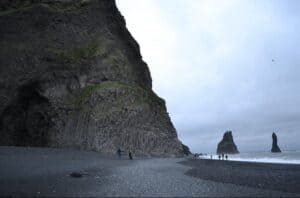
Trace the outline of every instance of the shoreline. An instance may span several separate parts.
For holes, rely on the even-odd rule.
[[[284,165],[296,165],[300,166],[300,161],[298,160],[292,160],[288,161],[286,160],[270,161],[264,161],[255,159],[246,158],[248,159],[238,158],[232,158],[225,160],[227,159],[216,159],[204,158],[200,157],[196,159],[203,160],[210,160],[221,161],[238,162],[252,163],[257,164],[255,163],[265,164]]]
[[[300,160],[299,155],[300,157],[300,151],[283,151],[279,153],[274,153],[266,151],[255,151],[253,152],[245,152],[237,154],[228,154],[228,161],[232,161],[251,162],[258,163],[279,164],[291,164],[300,165]],[[212,156],[214,160],[219,160],[217,154],[205,154],[200,156],[199,157],[199,158],[204,159],[211,159],[210,155],[211,156]]]
[[[232,173],[232,163],[223,161],[213,160],[193,160],[185,158],[136,158],[129,160],[126,155],[121,160],[116,156],[106,156],[96,152],[72,150],[73,149],[64,149],[21,147],[0,147],[0,196],[23,197],[122,197],[222,197],[239,197],[244,196],[251,197],[264,196],[262,197],[278,196],[285,197],[300,196],[300,193],[293,188],[291,189],[271,188],[265,185],[258,186],[228,181],[228,178],[233,178],[240,175],[239,170],[247,170],[243,172],[252,175],[246,179],[255,182],[260,180],[257,176],[269,171],[265,171],[266,167],[263,163],[261,170],[250,163],[242,163],[247,165],[249,170],[243,165],[236,165]],[[204,171],[209,176],[215,176],[216,170],[223,170],[220,178],[206,178],[201,175]],[[84,176],[76,178],[69,176],[74,172],[80,172]],[[281,178],[285,180],[286,186],[290,183],[285,179],[290,179],[289,172],[285,172],[288,174]],[[293,168],[295,173],[299,176],[299,172],[298,166]],[[277,185],[276,180],[269,180],[273,184]],[[234,164],[239,164],[239,162],[234,162]],[[298,179],[295,184],[299,184]]]
[[[188,159],[188,160],[180,162],[182,164],[192,168],[184,174],[194,177],[217,182],[229,183],[233,184],[265,189],[276,190],[293,193],[300,193],[300,187],[299,189],[300,179],[300,164],[286,164],[272,163],[250,162],[241,161],[201,159]]]

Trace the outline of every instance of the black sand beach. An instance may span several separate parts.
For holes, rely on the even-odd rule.
[[[228,197],[280,196],[283,197],[300,196],[299,190],[297,190],[297,184],[299,184],[299,166],[271,165],[233,162],[200,160],[192,160],[181,158],[162,158],[140,159],[128,160],[126,155],[121,160],[114,156],[107,156],[94,152],[86,152],[61,149],[39,148],[30,148],[0,147],[0,196],[43,197],[101,197],[105,196],[150,197]],[[78,178],[69,177],[72,172],[78,172],[84,175]]]
[[[300,193],[300,165],[286,164],[257,163],[251,162],[244,162],[221,160],[214,160],[204,159],[190,160],[192,159],[179,162],[182,164],[189,166],[193,168],[186,172],[187,175],[207,180],[218,182],[227,183],[258,188],[265,189],[284,191],[285,192]]]

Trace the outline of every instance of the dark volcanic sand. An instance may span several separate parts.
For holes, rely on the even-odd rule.
[[[286,164],[255,163],[251,162],[243,162],[220,160],[216,160],[200,159],[194,160],[190,159],[179,163],[186,165],[193,167],[193,168],[187,171],[186,174],[192,176],[203,179],[208,180],[219,182],[228,183],[258,188],[276,190],[287,192],[300,193],[300,165]]]
[[[220,177],[218,182],[208,180],[189,176],[194,170],[195,174],[193,176],[202,175],[194,167],[203,166],[209,169],[200,169],[206,171],[207,175],[214,174],[216,171],[213,167],[218,165],[207,164],[210,166],[204,166],[201,160],[193,161],[188,161],[183,158],[166,158],[140,159],[128,160],[126,155],[122,160],[115,157],[108,157],[95,152],[71,151],[73,150],[42,148],[30,148],[0,147],[0,196],[9,196],[65,197],[83,197],[124,196],[131,197],[135,196],[160,197],[197,197],[202,196],[206,197],[211,196],[215,197],[250,196],[300,196],[300,194],[294,193],[283,192],[279,189],[273,190],[261,186],[256,188],[245,185],[239,185],[231,184],[225,179],[231,176],[225,176],[223,181]],[[77,172],[82,173],[82,177],[74,178],[69,176],[73,172]],[[222,162],[226,168],[226,163]]]

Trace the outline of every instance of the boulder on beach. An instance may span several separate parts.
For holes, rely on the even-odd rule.
[[[223,138],[219,143],[217,149],[217,154],[223,154],[221,153],[228,154],[235,154],[239,153],[238,149],[233,140],[232,131],[226,131],[224,134]]]
[[[281,152],[281,151],[278,145],[277,135],[273,132],[272,137],[272,147],[271,152],[276,153]]]
[[[78,172],[73,172],[69,175],[74,178],[79,178],[83,176],[83,174]]]

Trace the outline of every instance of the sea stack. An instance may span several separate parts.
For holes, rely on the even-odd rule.
[[[126,151],[131,150],[136,154],[142,154],[158,156],[183,156],[183,144],[178,140],[177,133],[171,121],[166,109],[165,101],[153,92],[151,76],[147,65],[142,59],[139,46],[126,27],[124,18],[119,11],[114,0],[25,0],[19,1],[2,0],[0,4],[0,132],[0,145],[16,146],[63,147],[99,151],[105,153],[115,154],[118,148]]]
[[[223,139],[219,143],[217,149],[217,154],[223,154],[221,153],[228,154],[235,154],[239,153],[239,152],[236,145],[235,144],[233,140],[232,132],[230,131],[226,131],[223,136]]]
[[[277,136],[273,131],[272,138],[272,147],[271,152],[276,153],[281,152],[280,147],[279,149]]]

